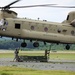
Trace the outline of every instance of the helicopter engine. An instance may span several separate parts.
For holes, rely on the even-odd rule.
[[[75,27],[75,11],[70,12],[67,16],[67,19],[61,23],[68,23],[74,27]]]
[[[7,18],[17,18],[17,13],[13,11],[9,10],[1,10],[0,13],[0,19]]]

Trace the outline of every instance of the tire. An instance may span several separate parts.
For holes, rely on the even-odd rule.
[[[33,45],[35,47],[39,47],[39,43],[38,42],[34,42]]]
[[[21,43],[21,47],[26,47],[27,45],[25,42],[23,43]]]
[[[70,46],[68,45],[66,45],[66,49],[69,50],[70,48]]]

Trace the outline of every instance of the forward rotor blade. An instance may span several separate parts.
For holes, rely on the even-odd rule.
[[[21,0],[17,0],[1,8],[5,9],[10,8],[10,6],[20,1]]]
[[[0,7],[1,10],[3,7]]]
[[[9,8],[26,8],[37,7],[45,7],[55,5],[57,4],[43,4],[41,5],[35,5],[23,6],[14,6]]]

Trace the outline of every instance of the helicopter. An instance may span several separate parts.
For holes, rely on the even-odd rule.
[[[37,41],[43,41],[45,45],[47,41],[49,43],[53,43],[60,44],[58,43],[67,44],[65,47],[68,51],[70,49],[70,45],[68,44],[75,44],[75,11],[71,12],[67,15],[67,19],[62,22],[63,23],[50,22],[46,20],[40,21],[42,20],[37,19],[39,20],[35,20],[24,18],[19,18],[17,17],[17,13],[14,11],[10,10],[10,8],[24,8],[35,7],[51,7],[66,8],[75,8],[75,7],[71,6],[55,6],[55,4],[46,4],[38,5],[22,6],[13,6],[11,7],[11,5],[12,5],[20,1],[21,0],[18,0],[14,1],[7,5],[3,7],[0,7],[1,11],[0,9],[0,36],[3,37],[3,36],[7,37],[11,37],[12,39],[12,41],[15,37],[17,42],[19,38],[20,39],[23,39],[23,42],[21,44],[22,47],[26,47],[27,46],[27,42],[26,44],[25,40],[30,40],[30,42],[34,41],[35,39],[35,42],[33,44],[34,47],[38,47],[39,46],[39,42]]]

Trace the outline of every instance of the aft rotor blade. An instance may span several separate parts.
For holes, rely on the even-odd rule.
[[[14,6],[9,8],[26,8],[37,7],[45,7],[55,5],[57,4],[42,4],[40,5],[35,5],[23,6]]]
[[[49,7],[60,8],[75,8],[75,6],[47,6]]]

